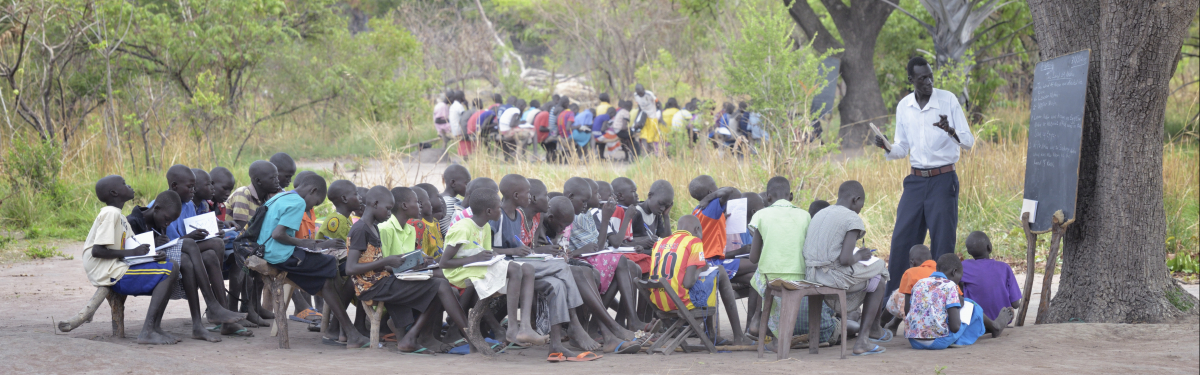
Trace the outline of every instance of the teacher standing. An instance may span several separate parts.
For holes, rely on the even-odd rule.
[[[961,107],[953,92],[933,88],[933,73],[927,61],[921,57],[914,57],[908,62],[906,70],[914,91],[899,102],[896,108],[895,142],[888,147],[884,139],[875,136],[875,144],[885,150],[888,161],[908,156],[912,173],[903,180],[904,189],[897,208],[897,214],[891,244],[888,267],[890,275],[902,275],[910,266],[908,255],[911,247],[925,242],[927,229],[930,236],[930,246],[934,259],[938,259],[941,255],[954,252],[958,217],[959,182],[955,170],[962,149],[970,149],[975,142]],[[894,277],[887,283],[887,294],[898,289],[901,277]]]

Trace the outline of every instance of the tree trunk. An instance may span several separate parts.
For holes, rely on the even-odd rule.
[[[1169,81],[1174,70],[1174,57],[1180,49],[1198,4],[1193,0],[1171,0],[1148,4],[1139,1],[1103,0],[1029,0],[1042,60],[1085,49],[1091,49],[1075,221],[1069,228],[1064,241],[1062,273],[1058,294],[1053,298],[1048,322],[1064,322],[1076,319],[1088,322],[1170,322],[1195,312],[1196,298],[1181,289],[1171,277],[1165,263],[1166,221],[1162,197],[1163,121]]]
[[[807,35],[814,40],[813,46],[821,51],[833,48],[842,48],[843,52],[839,56],[841,60],[841,75],[846,84],[846,92],[838,106],[842,126],[839,130],[842,150],[861,149],[868,136],[868,122],[887,122],[887,113],[875,72],[873,60],[876,41],[881,30],[894,8],[884,2],[876,0],[851,0],[848,6],[841,0],[822,0],[842,39],[842,43],[838,43],[820,22],[818,17],[806,0],[783,0],[789,9],[789,14]]]

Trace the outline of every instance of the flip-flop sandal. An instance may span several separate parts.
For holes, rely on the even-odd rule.
[[[381,337],[381,341],[384,342],[396,342],[396,336],[394,333],[391,333],[384,335]]]
[[[207,331],[212,332],[219,332],[221,329],[222,325],[221,324],[215,325],[217,326],[207,328]]]
[[[547,361],[553,363],[557,363],[567,361],[563,353],[552,353],[547,357]]]
[[[873,339],[869,337],[868,338],[870,341],[878,343],[885,343],[889,342],[894,338],[894,334],[889,330],[885,329],[884,332],[883,336],[878,339]]]
[[[636,340],[632,341],[623,341],[619,343],[615,348],[613,354],[634,354],[639,353],[642,347],[642,343]],[[627,347],[626,344],[630,344]]]
[[[422,356],[431,357],[436,355],[431,351],[423,347],[411,352],[397,351],[400,355],[407,355]]]
[[[303,310],[293,316],[312,322],[316,321],[320,321],[323,316],[321,313],[311,308]]]
[[[320,342],[324,345],[342,347],[343,347],[347,346],[345,342],[340,342],[334,339],[326,338],[324,336]]]
[[[570,358],[565,359],[568,361],[575,362],[582,362],[593,361],[604,357],[590,351],[587,351]]]
[[[241,328],[236,331],[235,332],[226,334],[227,333],[223,333],[221,334],[227,336],[248,337],[254,337],[252,331],[249,331],[251,330],[245,328]]]
[[[306,329],[310,332],[320,332],[321,330],[320,321],[309,324]]]
[[[467,340],[464,338],[449,344],[452,348],[446,352],[447,354],[462,355],[466,355],[470,353],[470,344],[467,344]],[[485,337],[485,341],[490,342],[496,341]]]
[[[296,315],[291,315],[290,314],[289,319],[293,321],[300,322],[308,324],[313,324],[314,322],[310,320],[302,318]]]
[[[886,349],[878,345],[874,345],[876,346],[871,350],[866,352],[853,354],[853,356],[865,356],[883,353],[887,350]]]

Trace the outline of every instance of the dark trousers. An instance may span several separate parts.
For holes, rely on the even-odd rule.
[[[897,208],[897,216],[892,237],[888,268],[890,279],[887,285],[887,296],[898,288],[903,274],[910,266],[909,252],[912,247],[925,242],[927,229],[930,235],[930,250],[935,261],[943,254],[954,253],[956,241],[956,233],[958,217],[958,199],[959,183],[955,171],[931,177],[908,175],[903,182],[904,189]]]
[[[549,162],[555,162],[559,161],[560,152],[559,151],[559,141],[549,141],[542,144],[546,154],[546,160]]]

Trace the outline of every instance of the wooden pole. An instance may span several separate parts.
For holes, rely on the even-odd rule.
[[[107,298],[110,293],[110,287],[98,287],[88,304],[73,317],[68,320],[59,322],[57,328],[62,332],[69,332],[85,322],[90,322],[100,304]]]
[[[127,296],[114,293],[109,293],[107,298],[110,305],[113,336],[120,338],[125,338],[124,315],[124,303]]]
[[[1036,249],[1036,242],[1037,234],[1030,230],[1030,214],[1026,212],[1022,214],[1022,225],[1027,241],[1027,262],[1026,273],[1020,312],[1016,320],[1016,326],[1023,326],[1029,309],[1031,296],[1033,287],[1033,281],[1035,265]]]
[[[1051,239],[1050,250],[1047,257],[1040,301],[1035,324],[1041,324],[1046,323],[1051,297],[1051,289],[1053,278],[1057,265],[1058,252],[1060,246],[1061,240],[1065,233],[1066,227],[1070,222],[1063,223],[1063,215],[1062,211],[1057,211],[1052,218],[1052,235]]]

